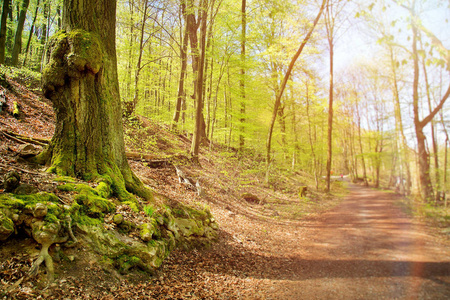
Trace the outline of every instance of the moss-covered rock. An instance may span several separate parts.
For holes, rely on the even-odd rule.
[[[147,242],[153,239],[158,239],[161,237],[161,233],[157,222],[155,219],[151,219],[150,223],[145,223],[140,226],[140,236],[143,241]]]
[[[47,215],[48,211],[48,209],[46,205],[42,203],[36,203],[36,204],[33,210],[33,214],[35,218],[43,218]]]
[[[5,192],[11,192],[13,191],[19,186],[20,180],[21,179],[19,174],[15,171],[10,171],[12,172],[7,173],[4,178],[3,181],[3,186],[5,190]]]
[[[14,197],[19,199],[23,201],[24,202],[26,206],[31,208],[35,206],[36,203],[44,203],[51,202],[58,203],[59,201],[58,197],[55,194],[51,193],[43,192],[39,192],[35,194],[25,195],[14,195]]]
[[[20,184],[13,192],[14,194],[23,195],[28,195],[38,193],[39,191],[36,187],[29,184]]]
[[[109,200],[95,195],[91,193],[83,193],[75,196],[75,199],[78,204],[82,205],[82,210],[87,214],[91,216],[97,217],[101,217],[103,214],[113,212],[115,209],[115,204]]]
[[[22,209],[25,207],[25,203],[23,200],[19,199],[16,198],[9,194],[0,194],[0,208],[5,208]]]
[[[109,198],[112,194],[111,184],[107,183],[108,182],[101,181],[95,189],[95,190],[99,196],[105,198]]]
[[[13,232],[14,234],[14,225],[13,221],[9,218],[1,211],[0,212],[0,241],[3,241],[7,239]]]
[[[122,214],[115,214],[113,218],[113,222],[117,225],[120,225],[122,222],[123,224],[124,218]]]
[[[200,222],[195,221],[197,220],[191,219],[175,219],[174,221],[180,233],[185,237],[189,237],[193,235],[198,236],[203,236],[204,232],[205,232],[203,226],[199,225]]]
[[[73,183],[65,183],[67,184],[59,185],[58,184],[57,189],[61,191],[70,192],[71,192],[75,191],[76,187],[77,186]]]

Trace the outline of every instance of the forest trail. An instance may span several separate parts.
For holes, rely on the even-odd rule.
[[[429,234],[423,224],[416,221],[403,212],[400,206],[395,203],[400,199],[397,195],[355,185],[350,185],[351,192],[338,207],[304,223],[300,235],[302,239],[297,239],[297,250],[291,242],[285,250],[291,253],[291,262],[288,267],[292,274],[285,279],[281,278],[275,281],[267,298],[286,299],[450,299],[450,249]]]
[[[391,192],[380,191],[356,185],[350,185],[350,192],[338,206],[321,214],[298,221],[284,221],[273,219],[261,219],[240,215],[228,215],[215,212],[222,229],[220,241],[212,249],[188,252],[176,251],[163,265],[156,275],[156,280],[145,286],[153,291],[148,295],[160,299],[169,296],[184,299],[450,299],[450,249],[448,240],[431,233],[432,229],[404,212],[400,203],[401,197]],[[133,297],[146,298],[126,287],[122,291]]]

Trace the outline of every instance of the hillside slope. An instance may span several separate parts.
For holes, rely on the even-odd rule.
[[[294,228],[299,220],[330,208],[337,203],[333,196],[312,190],[312,179],[304,174],[275,170],[270,186],[263,183],[264,163],[251,154],[241,155],[220,145],[201,148],[200,159],[201,166],[192,165],[187,157],[190,141],[186,134],[171,132],[165,126],[139,116],[124,120],[129,163],[134,171],[156,194],[175,202],[200,207],[208,207],[220,227],[218,242],[209,249],[191,251],[175,250],[153,277],[136,267],[121,273],[102,264],[102,258],[81,245],[73,248],[64,248],[62,253],[50,247],[50,255],[62,257],[55,262],[56,279],[51,288],[43,290],[46,281],[43,269],[34,280],[24,277],[39,252],[39,245],[31,238],[22,234],[14,235],[0,244],[0,276],[2,289],[18,299],[41,295],[56,299],[64,296],[94,298],[128,298],[126,292],[151,281],[152,297],[187,298],[237,298],[254,295],[257,290],[257,286],[247,287],[254,284],[246,279],[246,273],[253,272],[253,266],[269,253],[284,248],[283,240],[289,236],[288,228]],[[13,169],[20,173],[22,181],[42,191],[54,192],[63,199],[64,195],[55,188],[58,184],[53,175],[43,173],[46,167],[28,164],[19,154],[27,137],[33,138],[38,151],[52,135],[54,128],[54,116],[50,101],[18,82],[7,77],[7,88],[1,87],[6,95],[7,109],[0,114],[0,179]],[[200,195],[193,189],[179,182],[174,165],[180,166],[201,184],[205,193]],[[18,102],[21,112],[18,117],[12,116],[13,102]],[[309,186],[307,197],[298,197],[299,188]],[[136,218],[131,210],[121,209],[126,218]],[[279,261],[266,261],[267,267],[279,268]],[[216,262],[217,269],[213,273],[203,268]],[[335,182],[335,190],[342,194],[341,182]],[[131,285],[124,290],[123,285]],[[245,267],[235,268],[238,264]]]

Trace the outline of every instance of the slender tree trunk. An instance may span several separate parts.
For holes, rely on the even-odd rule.
[[[246,100],[245,101],[246,96],[245,89],[245,76],[246,46],[246,25],[247,21],[246,10],[246,0],[242,0],[241,11],[241,58],[240,81],[240,87],[241,97],[240,112],[241,116],[240,119],[241,127],[240,125],[239,146],[241,153],[244,148],[245,144],[244,131]]]
[[[57,25],[58,31],[61,30],[62,26],[61,13],[61,9],[60,5],[58,5],[56,10],[57,12]]]
[[[32,23],[30,30],[29,35],[26,46],[25,53],[25,57],[23,62],[23,66],[27,65],[26,64],[28,53],[32,37],[34,32],[34,28],[37,17],[39,6],[39,0],[37,0],[36,5],[36,7]]]
[[[426,149],[425,141],[426,139],[423,130],[425,124],[422,124],[419,119],[419,61],[417,47],[418,32],[415,21],[411,21],[413,37],[412,48],[413,48],[414,68],[413,91],[413,100],[414,122],[418,146],[418,155],[419,173],[420,189],[423,200],[430,201],[433,193],[433,188],[431,182],[429,171],[429,166],[428,153]],[[415,18],[414,10],[415,8],[415,0],[414,0],[412,6],[411,18]]]
[[[207,21],[207,10],[208,4],[207,0],[202,0],[201,11],[200,47],[200,55],[197,67],[198,67],[196,91],[196,107],[195,124],[193,137],[191,147],[190,153],[192,156],[194,161],[198,162],[199,148],[201,140],[205,135],[205,124],[203,116],[203,84],[204,68],[206,53],[205,49],[206,49]],[[192,49],[192,43],[191,46]]]
[[[0,24],[0,64],[4,64],[5,62],[6,43],[7,27],[7,22],[8,14],[11,8],[10,9],[11,4],[11,0],[3,0],[2,12]]]
[[[365,162],[365,158],[362,140],[361,127],[361,118],[359,105],[358,102],[356,107],[357,111],[357,119],[358,125],[357,123],[358,135],[359,146],[360,150],[361,160],[363,171],[363,177],[364,185],[366,186],[368,185],[367,178],[366,166]]]
[[[130,1],[129,3],[130,23],[130,34],[128,42],[129,42],[128,47],[128,56],[127,69],[126,67],[127,73],[127,83],[125,87],[127,103],[126,105],[130,107],[128,108],[127,109],[127,115],[130,115],[132,113],[131,96],[131,88],[130,88],[132,84],[132,64],[134,37],[134,26],[135,28],[134,20],[133,15],[134,17],[134,1]]]
[[[291,61],[287,71],[281,85],[279,93],[277,94],[271,121],[269,129],[267,141],[266,146],[267,151],[266,152],[266,160],[267,164],[266,175],[266,182],[268,182],[269,176],[269,172],[271,161],[271,146],[273,131],[274,126],[281,100],[287,81],[290,76],[295,63],[302,52],[306,44],[311,36],[313,32],[315,27],[319,20],[325,7],[327,0],[323,0],[318,14],[316,17],[312,26],[303,40],[299,48],[294,56]]]
[[[144,9],[142,18],[141,23],[141,28],[139,44],[139,52],[135,76],[135,83],[134,81],[135,88],[133,100],[133,110],[131,111],[135,111],[136,109],[139,97],[139,80],[141,69],[142,58],[144,46],[144,33],[145,25],[147,18],[147,14],[148,6],[147,1],[144,1]]]
[[[438,202],[440,198],[441,185],[440,178],[439,165],[438,148],[436,139],[435,134],[435,130],[434,121],[432,120],[430,121],[431,129],[431,140],[433,151],[434,164],[435,170],[435,176],[436,186],[435,201]],[[428,79],[428,76],[426,68],[425,59],[422,60],[422,65],[423,69],[426,88],[427,99],[428,101],[429,113],[432,113],[432,107],[430,91],[430,87]]]
[[[28,8],[29,4],[29,0],[23,0],[23,1],[20,7],[20,11],[17,26],[14,42],[11,61],[11,65],[16,66],[18,65],[19,57],[20,52],[21,54],[22,40],[22,35],[25,21]]]
[[[44,46],[47,40],[47,25],[49,14],[49,7],[48,0],[44,0],[43,11],[43,15],[45,22],[42,23],[42,34],[40,40],[41,45]]]
[[[308,128],[308,134],[311,153],[313,160],[313,168],[315,183],[315,187],[317,191],[319,188],[319,179],[317,165],[317,159],[316,157],[314,144],[315,142],[312,137],[312,133],[311,122],[312,124],[309,108],[310,110],[309,89],[308,82],[306,82],[306,109]]]
[[[327,143],[327,159],[326,172],[327,170],[326,179],[326,189],[328,193],[330,190],[331,176],[332,154],[332,140],[333,118],[333,106],[334,88],[333,86],[334,82],[333,78],[334,70],[334,62],[333,64],[334,56],[333,49],[334,47],[332,38],[329,38],[329,48],[330,46],[329,53],[330,60],[329,87],[329,91],[328,114],[328,120]]]
[[[54,36],[50,43],[50,60],[43,73],[43,93],[52,101],[56,114],[56,124],[55,133],[48,148],[36,160],[50,165],[49,172],[91,180],[100,179],[111,185],[113,192],[122,200],[133,200],[129,192],[135,193],[149,200],[151,199],[151,193],[132,172],[126,159],[121,112],[117,67],[115,36],[116,0],[99,0],[95,2],[88,0],[65,0],[63,8],[63,28],[66,32],[61,32]]]
[[[405,194],[408,195],[411,193],[411,188],[412,184],[410,167],[409,164],[409,150],[403,128],[401,110],[399,93],[396,66],[396,62],[394,58],[394,55],[392,46],[389,46],[390,60],[390,65],[393,77],[392,80],[394,99],[394,107],[395,117],[396,131],[400,138],[400,146],[401,158],[403,166],[406,172],[406,184],[403,183],[403,174],[400,174],[401,179],[401,184],[403,187]]]
[[[175,106],[175,112],[173,116],[171,129],[176,129],[180,116],[183,100],[186,96],[186,93],[184,89],[184,80],[186,79],[187,63],[187,58],[188,34],[188,28],[185,16],[184,18],[185,22],[185,26],[182,41],[180,48],[180,53],[181,65],[180,78],[178,82],[178,90],[177,103]],[[184,2],[182,2],[181,7],[181,12],[184,16],[186,13],[186,6]]]

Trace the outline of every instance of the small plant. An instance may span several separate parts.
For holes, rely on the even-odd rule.
[[[155,210],[155,208],[154,207],[150,205],[145,205],[143,209],[144,209],[144,213],[149,217],[150,217],[154,214]]]

